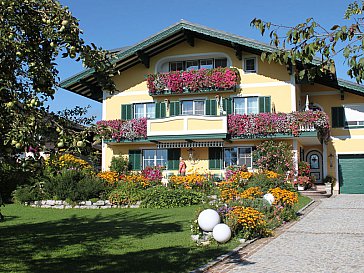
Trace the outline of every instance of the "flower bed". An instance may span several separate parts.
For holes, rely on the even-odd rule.
[[[209,90],[224,90],[234,89],[236,85],[240,84],[240,75],[238,70],[234,68],[220,68],[208,69],[204,69],[185,71],[176,71],[164,73],[150,74],[147,77],[147,86],[151,95],[162,94],[167,90],[171,93],[198,92]]]
[[[147,136],[147,118],[138,118],[140,119],[124,120],[104,120],[96,122],[96,133],[101,137],[105,139],[111,140],[119,142],[125,140],[145,139]]]
[[[243,137],[245,138],[262,137],[270,136],[278,134],[287,134],[295,136],[299,136],[304,131],[310,130],[312,128],[318,131],[319,137],[326,141],[328,141],[330,134],[329,118],[325,112],[319,111],[306,111],[304,112],[280,113],[264,113],[245,115],[236,114],[236,115],[228,115],[228,131],[231,137]]]

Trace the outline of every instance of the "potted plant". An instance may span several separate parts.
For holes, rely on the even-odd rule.
[[[334,185],[336,181],[337,180],[333,177],[329,175],[328,175],[324,178],[323,182],[325,183],[325,187],[326,193],[331,194],[332,194],[332,190]]]
[[[297,189],[300,191],[302,191],[306,189],[310,184],[311,186],[311,181],[310,177],[306,176],[298,176],[296,181],[295,184],[297,185]]]

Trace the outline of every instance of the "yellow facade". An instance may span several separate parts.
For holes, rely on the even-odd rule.
[[[320,108],[327,113],[331,120],[331,108],[353,104],[364,104],[364,97],[348,92],[343,93],[339,90],[322,84],[296,84],[294,76],[287,70],[286,66],[273,63],[269,64],[261,61],[260,56],[246,52],[242,52],[242,60],[237,59],[234,48],[195,38],[193,48],[184,41],[150,58],[150,64],[148,69],[142,64],[135,65],[114,77],[118,92],[114,96],[106,95],[103,101],[103,120],[121,119],[121,105],[126,104],[156,102],[166,104],[166,117],[162,119],[151,120],[148,124],[148,134],[157,136],[170,135],[181,136],[180,141],[189,140],[190,135],[205,133],[211,136],[226,131],[226,120],[209,118],[180,117],[170,117],[169,102],[174,101],[181,101],[191,99],[214,100],[216,93],[203,93],[172,95],[149,96],[145,75],[156,73],[165,60],[170,60],[200,56],[204,57],[216,54],[226,57],[231,66],[238,69],[242,81],[236,91],[231,90],[220,93],[221,98],[248,97],[253,96],[260,97],[264,96],[270,97],[271,111],[288,113],[288,112],[305,110],[307,95],[310,103]],[[292,146],[295,152],[296,163],[300,160],[308,160],[308,156],[314,150],[322,157],[320,179],[327,175],[338,177],[337,155],[348,153],[364,153],[364,128],[354,129],[334,128],[330,131],[332,136],[327,144],[321,144],[311,138],[283,138],[278,140],[288,141]],[[190,160],[191,152],[186,148],[181,148],[181,156],[187,161],[187,173],[198,171],[221,174],[224,170],[209,170],[209,149],[205,147],[193,148],[193,160]],[[157,149],[157,144],[148,142],[134,142],[136,143],[105,144],[103,151],[103,169],[108,168],[113,155],[128,157],[128,151],[138,149]],[[225,148],[234,147],[257,146],[262,140],[247,139],[223,143]],[[244,58],[256,58],[257,71],[253,73],[244,72]],[[176,170],[169,170],[168,173],[176,173]],[[338,182],[334,191],[339,191]],[[221,114],[217,106],[217,117]]]

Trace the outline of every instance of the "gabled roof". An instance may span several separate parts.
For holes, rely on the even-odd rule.
[[[123,71],[137,64],[141,63],[148,67],[150,58],[182,42],[186,42],[193,47],[195,38],[203,39],[230,47],[234,49],[236,54],[237,58],[241,59],[242,50],[243,51],[259,54],[264,51],[267,52],[273,52],[276,48],[267,44],[251,39],[246,38],[241,36],[210,28],[183,20],[169,27],[130,47],[124,47],[110,51],[114,53],[118,56],[114,62],[118,71]],[[87,69],[71,77],[66,79],[60,83],[60,87],[98,101],[102,102],[102,91],[94,76],[94,69]],[[364,93],[364,87],[342,80],[338,80],[337,86],[343,85],[342,87],[348,90],[355,88],[355,92]]]

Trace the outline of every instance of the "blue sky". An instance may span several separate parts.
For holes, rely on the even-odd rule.
[[[80,26],[84,33],[84,39],[106,49],[110,49],[132,45],[183,19],[217,29],[265,42],[270,42],[266,37],[262,37],[257,30],[250,27],[250,21],[255,17],[275,23],[290,26],[303,22],[306,18],[313,17],[325,27],[330,27],[335,24],[342,24],[346,22],[342,19],[348,4],[353,1],[343,0],[307,0],[303,1],[287,0],[262,0],[258,1],[230,0],[159,0],[135,0],[131,1],[119,0],[60,0],[61,4],[68,6],[75,17],[80,20]],[[97,120],[101,120],[101,104],[64,90],[60,89],[56,94],[54,101],[50,103],[52,111],[56,111],[66,108],[71,108],[77,105],[82,106],[92,105],[89,114],[97,116]],[[61,80],[83,70],[82,65],[71,60],[57,59]],[[345,66],[340,59],[337,65],[339,77],[347,79]]]

